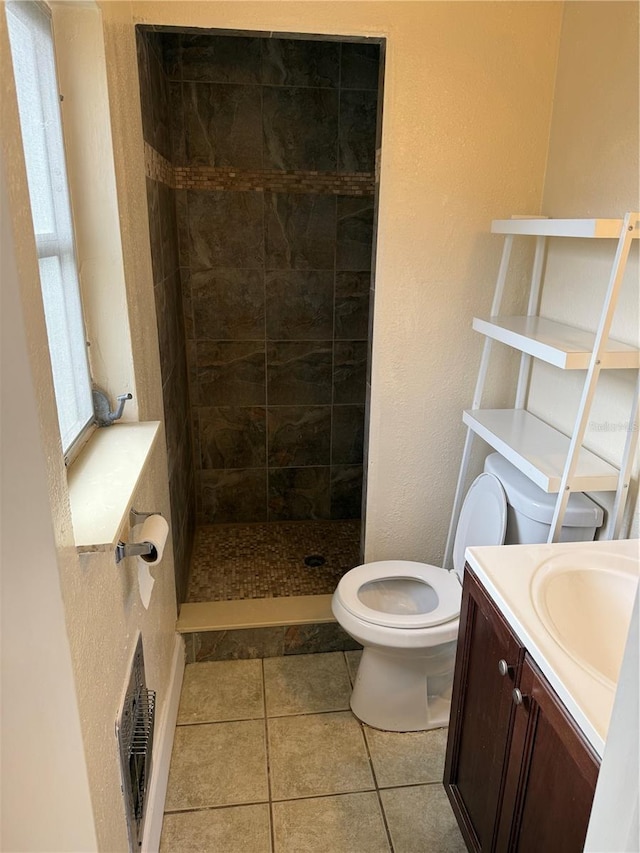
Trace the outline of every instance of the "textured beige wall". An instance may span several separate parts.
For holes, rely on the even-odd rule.
[[[149,611],[143,609],[138,594],[134,560],[116,567],[113,554],[105,552],[80,557],[75,551],[64,464],[61,452],[23,159],[4,11],[0,15],[0,73],[1,141],[8,180],[10,223],[15,242],[16,263],[30,371],[32,375],[42,451],[47,466],[45,499],[50,507],[54,546],[40,556],[57,565],[66,625],[66,641],[73,672],[75,696],[70,686],[63,656],[51,662],[50,679],[60,684],[60,691],[79,711],[98,850],[109,851],[128,850],[115,727],[115,723],[139,630],[143,637],[148,686],[157,691],[157,715],[163,717],[174,647],[176,606],[170,541],[162,564],[155,570],[156,582]],[[159,511],[169,519],[168,481],[164,439],[161,433],[132,503],[139,509]],[[161,405],[155,317],[152,313],[139,368],[140,375],[147,380],[140,409],[144,414]],[[30,631],[30,625],[47,627],[53,620],[46,597],[28,595],[17,605],[29,610],[29,619],[25,618],[23,642],[33,655],[43,654],[42,646],[59,638],[43,630]],[[22,701],[47,704],[49,697],[39,684],[24,683]],[[76,844],[72,836],[55,850],[92,849],[86,830],[86,814],[79,814],[84,840]],[[22,446],[12,448],[13,454],[27,458],[37,452],[30,433],[25,429]],[[64,731],[50,730],[49,759],[63,746]],[[30,731],[12,731],[10,736],[29,741]],[[25,571],[25,565],[15,563],[2,571]],[[69,753],[69,767],[78,761],[77,743],[75,753]],[[11,849],[55,849],[47,846],[15,847]],[[39,772],[36,760],[29,767],[35,777]],[[60,779],[60,792],[67,791],[67,779]],[[38,809],[34,802],[31,819],[38,821]],[[11,651],[3,646],[3,666]],[[114,291],[112,300],[119,301],[124,296]],[[108,238],[117,241],[117,232]],[[125,337],[122,347],[130,347]],[[28,506],[23,515],[28,521]]]
[[[559,217],[622,217],[626,212],[639,210],[639,73],[638,2],[573,2],[565,4],[543,206],[544,214]],[[595,330],[616,246],[608,241],[551,241],[541,313],[587,329]],[[602,373],[586,439],[588,446],[614,463],[619,462],[634,389],[634,373],[626,372]],[[532,410],[567,433],[571,433],[585,374],[566,374],[544,365],[535,366],[530,401]],[[630,344],[640,345],[638,274],[638,240],[634,244],[611,335]],[[638,476],[636,467],[627,514],[626,531],[638,536],[637,500]],[[611,494],[593,495],[605,508],[611,506]]]
[[[149,287],[148,244],[142,162],[142,139],[132,23],[387,37],[377,262],[367,514],[366,559],[415,558],[438,563],[442,558],[464,434],[460,410],[470,402],[482,343],[470,330],[472,314],[488,311],[501,246],[486,234],[492,218],[540,211],[561,15],[560,3],[323,2],[267,2],[140,2],[103,4],[117,174],[123,212],[125,269],[145,290]],[[500,382],[489,394],[499,394]]]
[[[547,170],[544,189],[544,213],[550,216],[591,216],[616,217],[630,209],[638,210],[638,142],[639,76],[639,4],[635,2],[592,2],[591,1],[565,3],[563,19]]]
[[[70,557],[62,569],[61,578],[67,617],[69,640],[73,657],[76,690],[82,718],[83,733],[99,849],[103,851],[127,850],[127,842],[120,782],[120,770],[114,728],[139,630],[143,638],[147,686],[157,691],[157,715],[160,720],[164,709],[174,646],[176,609],[171,545],[168,541],[162,563],[152,571],[156,581],[148,611],[143,608],[138,591],[136,560],[131,558],[116,566],[112,553],[97,553]],[[170,519],[164,439],[159,435],[141,483],[131,504],[142,511],[158,511]],[[129,538],[126,528],[121,535],[126,542]]]
[[[42,449],[14,257],[14,236],[8,209],[4,157],[0,151],[0,212],[1,356],[1,482],[2,532],[0,536],[0,644],[2,648],[1,688],[2,758],[0,765],[0,850],[61,851],[84,853],[97,847],[72,669],[50,517],[45,460]]]

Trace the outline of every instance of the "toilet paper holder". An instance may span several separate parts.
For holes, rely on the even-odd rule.
[[[158,515],[162,514],[158,512],[140,512],[131,507],[129,515],[129,524],[131,528],[141,523],[149,517],[154,515]]]
[[[119,541],[115,548],[115,562],[117,564],[127,557],[138,556],[146,556],[152,554],[155,550],[154,546],[151,542],[129,543]],[[133,527],[154,515],[161,515],[161,513],[155,512],[149,512],[143,513],[131,508],[129,515],[129,519],[130,527]]]
[[[123,558],[134,556],[143,556],[151,554],[155,549],[152,543],[148,542],[136,543],[126,543],[119,541],[115,549],[115,560],[117,565]]]

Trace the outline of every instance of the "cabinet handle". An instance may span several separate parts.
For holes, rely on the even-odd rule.
[[[515,705],[519,705],[523,704],[524,697],[519,688],[515,688],[512,693],[512,698]]]
[[[500,659],[498,663],[498,671],[501,676],[511,675],[513,672],[513,667],[509,666],[505,659]]]

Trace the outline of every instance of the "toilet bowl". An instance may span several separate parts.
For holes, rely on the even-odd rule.
[[[414,731],[446,725],[449,713],[451,682],[459,620],[461,585],[454,574],[432,566],[410,561],[379,561],[357,567],[344,575],[349,583],[334,594],[332,605],[334,615],[343,628],[364,647],[351,699],[351,708],[359,719],[376,728],[394,731]],[[357,586],[360,591],[355,605],[351,588]],[[391,604],[396,595],[401,604],[396,607]]]
[[[472,483],[463,505],[457,527],[453,555],[454,568],[450,571],[423,563],[399,560],[378,561],[358,566],[345,574],[335,590],[332,601],[333,614],[343,629],[364,647],[350,702],[353,712],[362,722],[379,729],[394,731],[419,731],[448,725],[461,598],[461,587],[466,547],[503,544],[506,537],[509,542],[534,541],[521,538],[530,529],[522,522],[531,500],[535,507],[536,524],[529,535],[539,537],[549,529],[553,506],[546,515],[542,510],[554,498],[538,490],[524,495],[518,490],[519,538],[508,532],[508,519],[513,510],[507,499],[514,481],[520,486],[521,473],[497,453],[488,458],[484,472]],[[593,538],[596,529],[602,522],[602,510],[583,495],[572,495],[571,513],[572,537]]]

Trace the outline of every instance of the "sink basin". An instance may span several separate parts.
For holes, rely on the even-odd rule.
[[[587,549],[559,555],[542,563],[533,576],[531,591],[534,607],[545,628],[558,645],[596,679],[611,689],[615,689],[624,651],[639,575],[639,562],[627,556],[602,552],[595,553]]]

